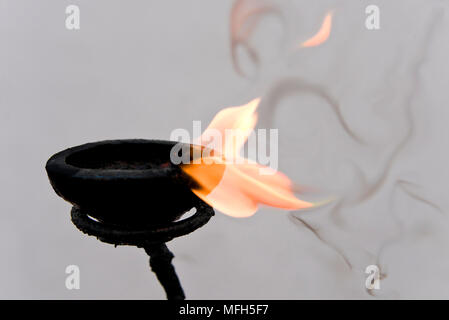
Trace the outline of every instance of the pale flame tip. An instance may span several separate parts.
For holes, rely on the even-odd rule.
[[[314,202],[312,207],[309,208],[311,209],[320,208],[325,206],[329,204],[334,202],[340,198],[336,196],[332,196],[328,198],[321,201],[315,202]]]

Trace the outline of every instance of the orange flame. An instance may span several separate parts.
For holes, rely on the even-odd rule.
[[[260,102],[260,98],[250,101],[247,105],[226,108],[218,113],[207,128],[196,142],[204,146],[209,146],[210,138],[215,133],[219,133],[221,137],[225,137],[220,145],[214,147],[213,152],[206,156],[203,155],[199,164],[190,164],[182,165],[182,170],[195,180],[198,185],[191,190],[201,199],[221,212],[234,217],[249,217],[256,212],[260,204],[291,210],[311,208],[315,204],[295,198],[293,184],[286,175],[272,169],[240,156],[240,152],[257,122],[257,115],[256,110]],[[240,130],[238,142],[227,137],[225,131],[228,129]],[[261,170],[271,170],[272,175],[261,174]]]
[[[301,44],[301,47],[312,47],[317,46],[325,42],[329,37],[331,31],[332,23],[332,19],[333,13],[329,12],[324,19],[321,27],[319,31],[312,37]]]

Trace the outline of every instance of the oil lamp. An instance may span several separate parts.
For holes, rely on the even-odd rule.
[[[256,110],[261,100],[257,98],[242,106],[229,107],[221,110],[194,144],[169,141],[145,140],[115,140],[90,143],[59,152],[48,160],[46,168],[51,184],[58,195],[73,204],[71,215],[73,224],[84,233],[95,236],[101,241],[117,245],[132,245],[144,248],[150,257],[150,264],[170,299],[184,299],[184,294],[171,262],[173,255],[164,244],[168,241],[191,232],[204,225],[214,214],[214,208],[227,215],[242,218],[252,216],[262,204],[287,210],[312,209],[316,204],[298,199],[295,195],[296,185],[285,175],[241,156],[241,151],[257,122]],[[174,161],[179,150],[183,156],[188,153],[187,163]],[[187,211],[196,208],[196,213],[187,219],[179,220]],[[237,134],[228,135],[229,130],[235,130]]]
[[[143,248],[150,257],[150,266],[164,288],[168,299],[185,299],[184,293],[171,261],[174,257],[165,244],[174,238],[188,234],[207,223],[214,213],[212,208],[192,193],[191,188],[194,183],[179,167],[170,161],[170,151],[177,142],[153,140],[111,140],[85,144],[62,151],[52,156],[46,164],[46,170],[51,184],[58,195],[74,205],[70,213],[72,221],[79,230],[104,242],[116,245],[130,245]],[[196,208],[196,214],[185,219],[179,219],[192,208]]]

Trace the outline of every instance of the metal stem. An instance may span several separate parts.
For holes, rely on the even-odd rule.
[[[185,298],[184,292],[174,267],[171,263],[174,256],[172,252],[168,249],[165,243],[157,243],[155,244],[149,244],[144,247],[145,251],[150,257],[149,263],[152,270],[156,275],[159,281],[165,290],[166,294],[168,300],[184,300]]]

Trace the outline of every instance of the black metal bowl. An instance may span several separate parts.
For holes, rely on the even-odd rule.
[[[178,142],[153,140],[111,140],[85,144],[62,151],[52,156],[46,164],[46,170],[52,186],[58,195],[87,212],[92,217],[102,222],[120,225],[137,226],[164,223],[174,221],[190,210],[199,199],[193,194],[190,188],[194,183],[182,171],[178,165],[174,165],[170,160],[170,150]]]

